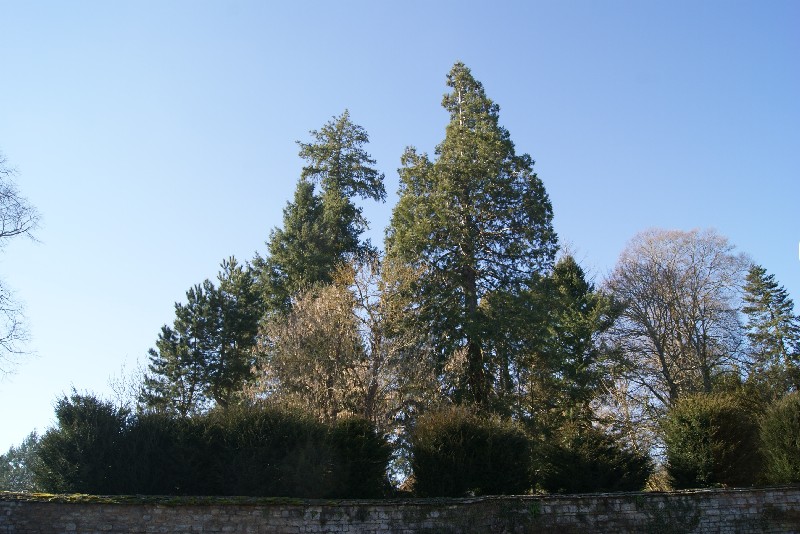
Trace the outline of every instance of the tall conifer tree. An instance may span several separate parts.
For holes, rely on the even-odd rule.
[[[269,255],[265,258],[257,257],[254,264],[259,274],[268,308],[274,310],[287,310],[292,296],[314,283],[329,283],[337,262],[341,260],[326,232],[322,202],[314,191],[314,184],[302,178],[298,183],[293,201],[288,204],[284,210],[284,218],[283,227],[274,229],[271,233],[268,244]]]
[[[309,143],[298,142],[300,149],[299,154],[305,161],[294,199],[284,210],[284,227],[273,230],[269,243],[269,255],[265,258],[257,258],[255,264],[260,271],[265,293],[273,309],[285,311],[289,308],[291,298],[309,286],[317,283],[328,284],[337,268],[350,259],[363,259],[374,250],[370,243],[361,241],[361,235],[369,228],[361,208],[355,205],[353,198],[385,201],[384,176],[374,168],[375,162],[364,149],[369,140],[367,132],[351,121],[349,112],[345,111],[342,115],[335,117],[319,130],[310,131],[313,141]]]
[[[513,367],[515,375],[511,381],[512,396],[517,395],[519,404],[516,415],[523,421],[532,422],[540,429],[551,430],[567,423],[583,426],[592,422],[595,416],[590,403],[600,395],[601,381],[607,378],[611,352],[602,342],[601,337],[612,325],[619,311],[610,298],[595,288],[573,256],[567,254],[561,257],[548,277],[544,278],[537,289],[531,292],[527,311],[518,314],[518,319],[505,321],[509,327],[521,330],[522,334],[508,336],[524,344],[518,350],[521,355]]]
[[[407,306],[417,328],[431,336],[430,342],[440,364],[458,352],[465,357],[464,371],[448,387],[456,400],[469,400],[482,404],[488,401],[494,387],[491,376],[493,365],[490,338],[497,315],[488,310],[487,296],[500,292],[513,302],[541,273],[551,269],[558,242],[552,226],[552,207],[542,182],[533,171],[533,161],[528,154],[517,155],[508,131],[499,124],[499,107],[486,96],[483,86],[462,63],[457,63],[446,77],[451,92],[445,95],[441,105],[451,114],[445,138],[437,148],[434,160],[412,148],[407,149],[402,159],[400,194],[387,234],[387,259],[412,267],[419,275],[406,289]]]

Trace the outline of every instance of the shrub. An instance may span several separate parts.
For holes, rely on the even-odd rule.
[[[794,392],[773,404],[766,413],[761,423],[760,433],[765,465],[765,474],[768,482],[777,484],[786,483],[800,483],[800,392]]]
[[[741,398],[731,394],[720,394],[712,395],[700,394],[683,398],[668,413],[663,423],[664,437],[667,450],[668,470],[677,489],[721,485],[734,486],[751,485],[757,481],[761,470],[761,458],[759,452],[758,427],[755,416]]]
[[[416,494],[422,496],[456,496],[494,494],[518,494],[530,489],[530,450],[529,441],[524,432],[513,422],[481,414],[465,408],[451,408],[421,416],[411,434],[412,469],[414,474]]]
[[[555,442],[543,443],[535,455],[537,470],[537,483],[546,491],[556,493],[581,493],[596,492],[637,491],[643,489],[652,471],[652,464],[648,456],[625,448],[615,437],[597,428],[589,426],[582,428],[563,428],[558,434]]]
[[[48,492],[73,492],[103,494],[118,493],[120,480],[117,475],[121,465],[120,453],[124,434],[128,423],[128,411],[90,395],[82,395],[75,392],[70,396],[58,399],[55,411],[58,426],[47,431],[40,441],[38,454],[39,460],[34,467],[34,477],[37,485]]]
[[[316,498],[349,497],[353,498],[376,497],[383,495],[387,484],[386,471],[390,452],[386,441],[378,435],[370,423],[359,418],[344,419],[328,425],[319,422],[306,413],[268,407],[237,408],[215,411],[205,417],[205,429],[201,443],[206,466],[212,467],[206,477],[214,482],[214,494],[264,496],[283,496]]]

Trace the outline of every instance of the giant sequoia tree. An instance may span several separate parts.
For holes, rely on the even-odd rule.
[[[542,182],[532,170],[533,160],[527,154],[517,155],[508,131],[499,124],[499,107],[486,96],[482,85],[463,64],[457,62],[446,78],[451,92],[445,95],[442,105],[451,115],[445,138],[437,147],[435,160],[409,147],[402,158],[400,196],[387,233],[387,259],[410,268],[417,276],[398,293],[406,300],[412,328],[429,336],[428,342],[440,366],[457,354],[464,360],[462,369],[446,387],[456,400],[470,400],[480,404],[488,401],[494,388],[492,377],[495,365],[490,337],[497,326],[497,315],[490,310],[489,296],[503,293],[503,303],[513,302],[543,272],[551,267],[557,247],[556,236],[552,227],[552,207]]]

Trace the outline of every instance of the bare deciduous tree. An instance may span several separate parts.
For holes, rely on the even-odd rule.
[[[39,219],[38,211],[21,195],[12,179],[15,173],[13,169],[7,167],[5,158],[0,153],[0,249],[4,248],[9,239],[18,236],[24,236],[33,237],[33,232],[37,226]],[[17,356],[24,352],[20,345],[27,337],[27,333],[24,327],[21,305],[15,300],[10,289],[0,281],[0,375],[8,373],[12,368]]]
[[[743,332],[739,315],[742,282],[750,262],[744,255],[734,253],[734,247],[723,237],[711,230],[673,231],[655,229],[638,234],[628,245],[607,282],[607,287],[624,305],[624,311],[612,331],[612,339],[626,356],[630,391],[640,398],[648,398],[653,407],[670,407],[684,394],[712,391],[715,378],[724,372],[736,369],[743,355]]]
[[[258,387],[265,396],[307,409],[323,420],[335,420],[340,413],[352,410],[355,404],[353,385],[358,366],[363,359],[363,349],[358,335],[356,319],[353,314],[353,297],[346,287],[333,284],[304,291],[296,298],[289,313],[271,318],[262,329],[259,347],[260,355],[257,376],[260,383]]]
[[[244,393],[252,399],[265,399],[309,410],[322,420],[332,420],[344,414],[363,416],[385,432],[392,432],[397,413],[418,397],[418,384],[425,381],[434,382],[433,373],[426,373],[420,363],[401,356],[404,349],[403,336],[390,332],[388,326],[394,312],[393,304],[386,297],[387,278],[382,276],[381,262],[374,260],[343,266],[336,274],[332,284],[309,288],[295,298],[290,312],[269,318],[261,329],[258,360],[255,372],[257,382]]]

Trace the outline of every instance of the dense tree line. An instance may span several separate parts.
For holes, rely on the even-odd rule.
[[[499,109],[465,65],[457,63],[447,76],[448,92],[441,101],[450,119],[433,157],[409,147],[401,158],[399,194],[382,251],[361,237],[369,226],[359,202],[385,200],[384,178],[366,149],[369,135],[344,112],[299,143],[303,168],[293,200],[285,207],[282,227],[272,230],[264,253],[243,264],[233,258],[223,261],[216,283],[208,280],[191,288],[157,338],[134,406],[126,410],[80,394],[60,400],[57,409],[58,425],[32,442],[39,484],[54,491],[78,491],[367,496],[387,493],[386,474],[422,495],[606,491],[800,481],[798,466],[800,425],[800,323],[786,289],[716,232],[648,230],[632,238],[609,277],[596,286],[572,255],[559,250],[550,200],[529,154],[518,154],[508,131],[500,125]]]

